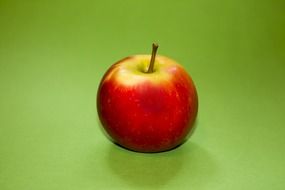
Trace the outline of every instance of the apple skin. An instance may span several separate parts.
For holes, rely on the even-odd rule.
[[[160,152],[170,150],[185,142],[192,132],[198,109],[198,98],[196,89],[192,80],[183,67],[171,59],[163,56],[157,55],[155,62],[153,73],[146,73],[150,58],[150,55],[136,55],[125,58],[110,67],[103,77],[99,86],[97,97],[97,109],[100,121],[103,127],[113,142],[127,149],[139,152]]]

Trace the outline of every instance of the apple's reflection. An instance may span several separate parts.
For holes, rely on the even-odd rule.
[[[161,186],[167,185],[167,183],[175,178],[175,180],[185,179],[185,176],[179,177],[179,175],[186,175],[190,178],[186,183],[190,185],[192,179],[196,186],[198,181],[204,181],[200,178],[202,174],[206,174],[205,178],[209,179],[210,175],[214,172],[214,164],[207,152],[197,145],[189,141],[187,143],[171,151],[160,153],[150,154],[138,153],[126,150],[115,145],[111,144],[107,158],[107,164],[116,175],[130,185],[137,186],[153,187],[154,188]],[[185,183],[185,181],[180,181],[181,183]]]

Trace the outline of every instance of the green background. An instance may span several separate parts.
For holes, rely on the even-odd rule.
[[[0,190],[55,190],[128,189],[201,189],[222,190],[235,189],[278,190],[285,189],[285,43],[285,0],[223,0],[213,1],[209,0],[193,1],[148,0],[100,1],[95,0],[69,1],[20,1],[0,0]],[[120,148],[108,141],[101,131],[96,109],[96,94],[100,79],[109,66],[118,60],[132,54],[150,53],[153,41],[160,43],[159,53],[170,57],[181,63],[191,75],[197,86],[200,105],[196,131],[187,143],[173,151],[156,154],[143,154],[131,152]]]

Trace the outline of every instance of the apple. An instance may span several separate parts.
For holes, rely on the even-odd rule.
[[[160,152],[170,150],[176,147],[186,141],[193,130],[198,108],[198,99],[195,86],[191,78],[182,66],[170,58],[156,54],[158,45],[153,43],[152,55],[136,55],[127,57],[115,63],[107,70],[100,83],[97,96],[97,109],[100,121],[107,134],[113,142],[127,149],[139,152]]]

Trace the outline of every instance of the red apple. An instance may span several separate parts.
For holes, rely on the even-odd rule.
[[[170,58],[158,55],[156,53],[158,46],[153,43],[153,50],[152,55],[136,55],[125,58],[112,65],[102,78],[98,91],[97,98],[97,109],[102,126],[113,141],[117,144],[131,150],[141,152],[159,152],[173,149],[184,142],[193,129],[193,125],[198,111],[198,99],[196,89],[192,80],[183,67]]]

